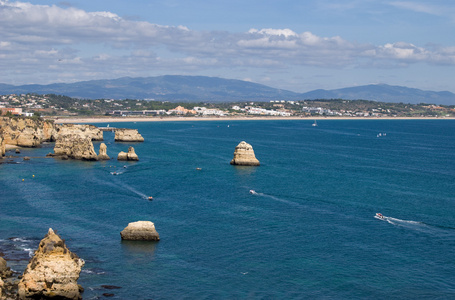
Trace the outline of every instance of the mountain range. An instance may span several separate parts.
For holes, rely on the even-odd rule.
[[[27,93],[48,94],[53,93],[77,98],[90,99],[145,99],[175,102],[179,101],[188,102],[227,102],[250,101],[289,100],[309,100],[322,99],[369,100],[385,102],[399,102],[416,104],[421,103],[426,103],[446,105],[455,105],[455,94],[447,91],[437,92],[399,86],[394,86],[383,84],[375,84],[331,90],[320,89],[304,93],[298,93],[286,90],[273,88],[265,85],[240,80],[226,79],[216,77],[167,75],[165,76],[133,78],[129,77],[107,80],[95,80],[70,83],[57,83],[45,85],[34,84],[17,86],[5,84],[0,84],[0,94],[20,94]]]

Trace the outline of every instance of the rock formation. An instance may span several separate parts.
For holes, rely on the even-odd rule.
[[[11,270],[7,265],[6,261],[1,257],[0,258],[0,299],[15,299],[12,294],[14,293],[15,295],[15,283],[12,281],[7,278],[13,277],[12,276],[13,272]]]
[[[37,147],[43,142],[47,141],[49,142],[56,141],[61,136],[69,134],[77,134],[83,136],[89,136],[93,140],[103,140],[103,132],[95,126],[91,125],[67,124],[56,124],[52,121],[34,118],[16,117],[0,117],[0,127],[3,132],[2,136],[5,144],[14,145],[25,147]]]
[[[3,135],[4,143],[11,145],[15,145],[25,147],[37,147],[44,141],[50,141],[55,133],[55,126],[53,121],[44,121],[39,119],[16,117],[0,117],[0,126],[3,131]]]
[[[68,135],[59,136],[55,144],[54,150],[55,156],[67,156],[74,159],[89,160],[98,160],[98,157],[95,151],[91,138],[88,136],[83,136],[76,134],[66,134]]]
[[[59,136],[71,134],[77,134],[81,136],[86,136],[90,137],[92,141],[102,141],[103,139],[103,133],[100,129],[93,125],[79,124],[57,124],[56,127],[55,140],[57,140]]]
[[[131,161],[138,161],[139,159],[136,153],[135,152],[134,148],[130,146],[128,150],[128,153],[126,153],[122,151],[119,153],[117,159],[120,161],[126,161],[124,160]]]
[[[129,223],[127,227],[120,233],[122,240],[138,240],[155,241],[159,241],[160,239],[159,235],[156,230],[153,222],[147,221],[138,221],[136,222]]]
[[[101,143],[100,146],[100,148],[98,156],[98,160],[110,160],[110,158],[107,154],[107,146],[103,143]]]
[[[1,127],[0,129],[0,158],[5,155],[6,149],[6,144],[3,137],[3,131]]]
[[[232,165],[253,166],[259,166],[260,162],[256,159],[252,146],[244,141],[241,141],[236,147],[234,153],[234,157],[230,163]]]
[[[58,299],[82,299],[80,293],[80,289],[77,283],[84,261],[75,254],[69,251],[64,242],[51,228],[48,233],[40,243],[38,248],[29,263],[18,286],[18,299],[49,299],[53,298]]]
[[[115,141],[124,142],[143,142],[144,138],[139,134],[137,129],[116,129],[115,132]]]

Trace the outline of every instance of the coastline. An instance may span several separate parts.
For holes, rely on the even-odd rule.
[[[132,122],[167,122],[190,121],[241,121],[250,120],[248,121],[257,120],[310,120],[308,121],[317,120],[454,120],[455,117],[443,117],[445,118],[437,117],[325,117],[321,116],[315,117],[263,117],[259,116],[225,117],[106,117],[101,116],[97,117],[65,117],[49,118],[59,124],[70,123],[109,123]]]

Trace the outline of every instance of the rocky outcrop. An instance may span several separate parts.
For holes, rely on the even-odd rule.
[[[3,131],[1,127],[0,129],[0,158],[5,155],[6,149],[6,144],[3,137]]]
[[[61,136],[71,134],[77,134],[81,136],[87,136],[91,138],[91,140],[96,141],[102,141],[103,139],[103,131],[101,130],[97,127],[93,125],[81,124],[57,124],[56,127],[55,140],[57,140],[59,136]]]
[[[159,241],[160,239],[159,235],[156,230],[153,222],[147,221],[138,221],[136,222],[129,223],[127,227],[120,233],[122,240],[134,240],[155,241]]]
[[[115,132],[115,141],[124,142],[143,142],[144,138],[139,134],[137,129],[116,129]]]
[[[3,131],[4,144],[15,145],[25,147],[37,147],[44,141],[51,141],[55,133],[55,126],[53,121],[45,121],[37,118],[7,117],[0,117],[0,126]]]
[[[14,299],[13,294],[12,296],[13,292],[15,295],[15,283],[7,278],[13,277],[12,276],[13,272],[11,270],[7,265],[7,263],[1,256],[0,259],[0,299]]]
[[[98,156],[98,160],[110,160],[110,158],[107,154],[107,146],[103,143],[101,143],[100,146],[100,148]]]
[[[77,283],[84,261],[66,247],[64,241],[50,228],[48,233],[40,243],[38,248],[29,263],[18,286],[18,299],[82,299],[80,293],[80,289]]]
[[[55,144],[54,151],[54,156],[67,156],[70,158],[84,160],[98,160],[98,157],[95,151],[91,138],[88,136],[83,136],[76,134],[67,134],[62,136],[59,136]]]
[[[49,142],[56,141],[61,136],[69,134],[77,134],[83,136],[89,136],[93,140],[103,140],[103,131],[93,125],[65,124],[56,124],[52,121],[39,119],[40,118],[10,117],[0,117],[0,127],[3,131],[3,139],[5,144],[14,145],[25,147],[37,147],[43,142],[47,141]]]
[[[117,159],[120,161],[138,161],[139,159],[136,153],[135,152],[134,148],[130,146],[128,150],[128,153],[126,153],[122,151],[119,153]]]
[[[259,166],[260,162],[256,159],[252,146],[244,141],[241,141],[236,147],[234,153],[234,157],[231,161],[230,163],[231,165],[252,166]]]

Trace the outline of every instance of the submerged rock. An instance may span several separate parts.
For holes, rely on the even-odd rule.
[[[107,146],[103,143],[101,143],[100,146],[99,154],[98,155],[98,159],[101,160],[110,160],[110,158],[107,154]]]
[[[139,134],[137,129],[116,129],[115,132],[115,141],[124,142],[143,142],[144,138]]]
[[[229,164],[233,165],[252,166],[259,166],[260,162],[256,159],[252,146],[244,141],[241,141],[236,147],[234,153],[234,157]]]
[[[160,239],[159,235],[156,230],[153,222],[147,221],[138,221],[136,222],[129,223],[127,227],[120,233],[122,240],[134,240],[155,241],[159,241]]]
[[[57,299],[82,299],[80,292],[80,288],[77,283],[84,261],[68,249],[62,239],[50,228],[44,239],[40,242],[39,247],[35,252],[33,257],[29,263],[18,286],[18,299],[48,299],[52,298]]]
[[[122,151],[119,153],[117,159],[120,161],[138,161],[139,159],[136,153],[135,152],[134,148],[130,146],[128,150],[128,153],[126,153]]]

